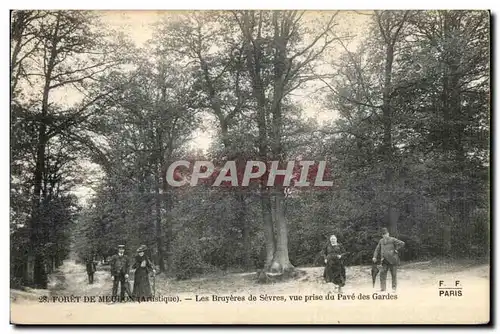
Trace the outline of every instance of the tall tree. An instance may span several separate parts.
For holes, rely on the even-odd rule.
[[[259,133],[259,154],[262,161],[278,160],[282,169],[286,160],[286,154],[283,150],[283,123],[282,106],[287,97],[295,90],[314,77],[307,75],[315,62],[319,60],[328,46],[336,40],[332,31],[336,14],[326,18],[324,25],[318,28],[308,30],[307,24],[303,17],[305,13],[294,11],[275,11],[271,12],[261,11],[242,11],[234,14],[243,36],[247,70],[250,76],[253,97],[256,104],[258,129]],[[273,202],[267,184],[262,184],[261,189],[262,206],[264,223],[266,234],[266,269],[279,272],[286,272],[294,269],[288,258],[288,235],[286,219],[284,211],[284,193],[282,187],[278,186],[273,189]],[[273,226],[273,211],[276,223]],[[268,116],[271,121],[268,125]]]
[[[485,125],[488,121],[489,53],[488,29],[489,23],[488,13],[479,11],[438,11],[436,12],[423,12],[412,22],[417,40],[424,45],[423,50],[431,55],[432,62],[426,67],[424,73],[433,73],[433,79],[427,87],[435,89],[434,94],[435,98],[429,105],[436,112],[430,115],[429,134],[428,140],[434,153],[436,175],[442,175],[435,183],[434,193],[438,199],[440,216],[443,223],[443,251],[447,254],[454,254],[458,250],[468,246],[459,235],[464,235],[471,224],[471,215],[474,206],[481,202],[480,197],[485,190],[477,186],[486,180],[485,167],[489,165],[486,153],[488,131]],[[470,170],[477,171],[471,175]]]
[[[404,27],[407,23],[409,11],[399,12],[384,11],[382,12],[376,12],[376,19],[385,50],[385,54],[383,78],[382,108],[383,136],[383,146],[386,168],[385,173],[387,216],[387,225],[392,233],[397,233],[397,225],[400,214],[398,208],[394,207],[394,172],[393,135],[393,119],[394,109],[392,105],[392,94],[394,90],[392,81],[393,71],[393,67],[397,44],[402,39]]]
[[[32,12],[14,11],[14,49],[12,53],[12,68],[14,79],[11,83],[11,89],[31,90],[29,98],[18,97],[22,112],[17,114],[19,121],[34,124],[37,132],[35,144],[36,149],[33,176],[32,209],[29,227],[31,240],[28,275],[30,280],[35,283],[43,281],[44,272],[33,272],[33,268],[42,268],[38,263],[42,261],[38,248],[41,242],[37,236],[43,227],[39,225],[39,212],[46,196],[44,192],[43,183],[47,170],[47,147],[54,138],[72,132],[75,128],[88,121],[91,116],[99,110],[96,106],[105,101],[110,92],[92,90],[89,84],[121,62],[121,54],[117,52],[122,44],[113,44],[105,40],[105,36],[96,30],[97,19],[91,12],[77,11]],[[74,105],[57,105],[57,97],[62,91],[71,92],[73,86],[73,94],[79,97]]]
[[[223,149],[215,153],[217,160],[241,160],[248,153],[234,141],[235,131],[238,120],[242,113],[248,110],[249,105],[248,78],[244,65],[241,37],[238,33],[238,28],[232,25],[232,16],[223,12],[201,12],[181,16],[180,20],[165,23],[158,37],[164,51],[175,54],[178,62],[186,62],[191,65],[195,87],[199,89],[201,97],[197,102],[197,108],[207,111],[215,117]],[[229,188],[237,200],[235,209],[238,213],[234,225],[242,224],[242,229],[244,249],[250,249],[249,228],[245,219],[246,212],[245,196],[243,188]],[[250,255],[247,251],[244,261],[248,269],[250,265]]]

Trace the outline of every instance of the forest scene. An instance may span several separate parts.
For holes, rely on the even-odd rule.
[[[403,264],[432,259],[490,261],[490,12],[445,10],[433,11],[205,11],[144,13],[101,11],[39,11],[19,10],[11,12],[10,59],[10,276],[11,288],[29,287],[47,289],[50,279],[69,258],[82,263],[90,257],[104,266],[120,244],[130,256],[143,244],[158,273],[178,282],[213,274],[253,272],[292,277],[300,267],[323,267],[322,248],[333,233],[348,253],[347,266],[369,265],[384,227],[406,244],[400,255]],[[287,161],[326,161],[325,178],[333,182],[332,187],[296,187],[280,182],[269,188],[264,182],[252,182],[247,186],[213,186],[213,179],[220,171],[192,186],[172,187],[167,180],[167,168],[178,160],[212,162],[216,167],[233,160],[238,167],[238,182],[242,181],[241,167],[248,161],[278,161],[283,169]],[[174,177],[190,178],[188,168]],[[307,178],[313,182],[318,170],[313,168]]]

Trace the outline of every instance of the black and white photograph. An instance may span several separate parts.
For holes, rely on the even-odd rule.
[[[487,10],[48,10],[11,9],[10,14],[10,321],[12,325],[71,324],[270,324],[373,325],[396,324],[485,325],[490,323],[491,193],[491,12]]]

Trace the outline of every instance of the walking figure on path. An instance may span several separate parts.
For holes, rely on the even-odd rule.
[[[324,258],[325,266],[324,273],[323,277],[327,283],[332,283],[336,286],[338,286],[338,292],[341,293],[346,281],[346,273],[345,268],[342,257],[344,250],[342,246],[337,243],[337,239],[335,235],[331,235],[329,240],[323,249],[322,254]]]
[[[125,245],[118,245],[118,254],[113,255],[110,261],[111,267],[111,274],[113,281],[113,285],[112,292],[113,300],[116,300],[117,296],[118,289],[118,285],[120,285],[120,301],[124,302],[125,298],[125,293],[127,293],[131,298],[131,294],[128,281],[130,268],[129,259],[124,255],[125,249]]]
[[[150,282],[149,275],[151,272],[154,276],[156,273],[152,261],[144,254],[147,249],[146,245],[141,245],[137,250],[137,255],[135,258],[135,262],[132,267],[132,269],[135,269],[134,278],[134,286],[133,290],[134,298],[138,301],[147,301],[147,299],[152,297],[151,287]]]
[[[381,291],[385,291],[386,289],[387,272],[390,270],[392,279],[392,288],[393,292],[396,292],[397,286],[397,267],[400,263],[398,252],[405,244],[404,242],[396,238],[390,236],[387,228],[383,228],[382,233],[383,237],[380,240],[374,252],[372,261],[376,264],[379,253],[381,257],[382,270],[380,272]]]
[[[86,260],[86,269],[88,277],[88,282],[89,284],[93,284],[94,282],[94,274],[96,271],[96,263],[93,258],[92,256]]]

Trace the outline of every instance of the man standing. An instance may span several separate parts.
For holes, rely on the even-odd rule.
[[[89,284],[93,284],[94,280],[94,274],[96,271],[96,263],[93,258],[92,256],[88,258],[86,262],[86,269],[88,276],[88,280]]]
[[[110,261],[111,269],[111,274],[113,281],[113,286],[112,290],[113,300],[116,300],[117,296],[118,286],[120,283],[120,301],[124,301],[125,297],[125,292],[129,293],[128,288],[128,275],[130,268],[129,259],[124,255],[125,249],[124,245],[118,245],[118,253],[113,256]]]
[[[383,228],[382,233],[383,237],[379,242],[374,252],[372,261],[376,264],[378,255],[381,254],[381,259],[382,269],[380,273],[381,291],[386,291],[386,286],[387,272],[389,269],[391,273],[392,283],[392,289],[394,293],[397,288],[397,267],[400,263],[398,252],[405,244],[404,242],[395,238],[390,236],[387,228]]]

